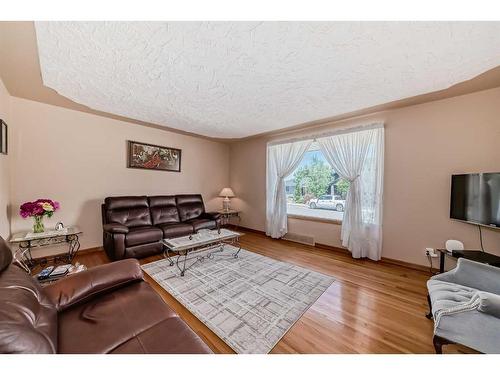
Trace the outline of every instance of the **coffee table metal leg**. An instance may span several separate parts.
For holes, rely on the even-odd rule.
[[[240,244],[239,239],[238,237],[235,241],[234,245],[238,247],[238,249],[233,255],[234,258],[238,258],[238,255],[242,247],[241,246],[241,242]]]
[[[169,252],[169,248],[166,246],[164,246],[165,250],[164,251],[164,255],[163,253],[164,258],[168,259],[169,263],[169,266],[173,266],[174,264],[174,263],[170,256]]]
[[[217,249],[219,250],[215,250],[208,253],[204,258],[209,259],[214,259],[215,254],[223,252],[225,243],[223,242],[219,243],[217,243],[212,246],[207,247],[207,251],[211,249],[219,248]]]
[[[186,249],[183,254],[179,254],[176,261],[176,264],[178,268],[181,272],[180,276],[184,276],[186,268],[186,263],[188,252]],[[179,264],[179,259],[182,257],[180,256],[184,256],[183,265],[182,269]]]
[[[186,267],[186,263],[188,252],[186,249],[184,257],[183,270],[181,274],[181,276],[184,276],[185,271]]]

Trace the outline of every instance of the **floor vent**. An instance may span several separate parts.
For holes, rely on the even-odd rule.
[[[314,237],[310,236],[293,233],[288,233],[283,237],[283,239],[290,241],[308,245],[315,246],[315,242]]]

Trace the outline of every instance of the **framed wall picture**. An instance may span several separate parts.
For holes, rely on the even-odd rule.
[[[181,150],[174,148],[143,143],[132,141],[128,141],[128,168],[134,168],[167,171],[176,172],[181,172]]]
[[[8,153],[8,127],[6,123],[4,121],[0,119],[0,154],[4,154],[7,155]]]

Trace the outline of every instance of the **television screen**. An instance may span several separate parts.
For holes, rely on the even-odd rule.
[[[494,227],[500,227],[500,173],[482,173],[478,174],[452,175],[450,218]]]

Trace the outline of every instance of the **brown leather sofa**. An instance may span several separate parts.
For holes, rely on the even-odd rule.
[[[0,353],[137,353],[185,353],[198,354],[211,352],[199,337],[164,303],[160,297],[143,279],[143,274],[136,259],[130,259],[96,267],[68,277],[42,288],[39,283],[20,268],[12,264],[12,253],[0,236]]]
[[[113,260],[128,258],[140,258],[163,252],[163,245],[159,242],[164,238],[173,238],[192,234],[201,229],[214,229],[220,227],[220,215],[216,213],[206,213],[202,196],[198,194],[191,195],[159,196],[133,196],[111,197],[106,198],[102,208],[103,234],[103,246],[108,256]]]

